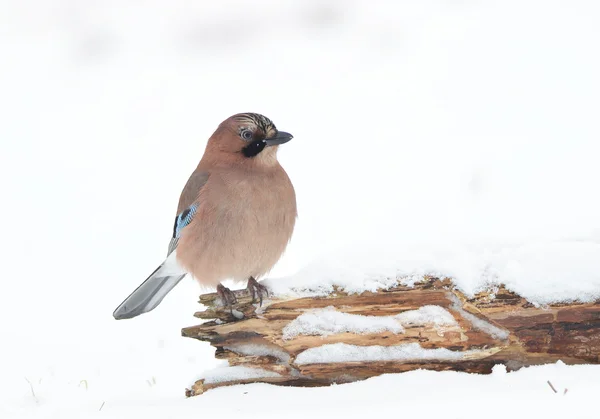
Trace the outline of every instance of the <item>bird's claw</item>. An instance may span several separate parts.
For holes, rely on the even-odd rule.
[[[252,277],[251,276],[248,280],[247,288],[252,296],[252,303],[256,303],[256,297],[258,294],[260,307],[262,306],[263,298],[269,297],[269,292],[267,287],[261,284]]]
[[[217,285],[217,292],[224,306],[228,308],[233,315],[233,305],[237,303],[237,299],[234,293],[230,289],[226,287],[221,284]]]

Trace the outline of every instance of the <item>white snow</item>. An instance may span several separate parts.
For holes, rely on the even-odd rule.
[[[281,375],[275,372],[263,369],[240,366],[224,366],[207,371],[199,378],[204,380],[204,384],[211,384],[230,381],[264,378],[269,378],[280,377]]]
[[[268,285],[279,295],[317,296],[329,294],[336,286],[349,293],[358,293],[380,289],[388,289],[399,284],[412,286],[426,275],[451,278],[459,290],[469,296],[498,284],[505,284],[509,290],[516,292],[535,304],[576,301],[590,302],[600,298],[600,242],[585,240],[565,240],[536,241],[524,244],[501,244],[491,245],[483,242],[480,246],[461,246],[454,243],[446,245],[436,243],[422,246],[398,244],[387,249],[373,251],[363,250],[359,256],[353,251],[334,253],[288,277],[268,279]]]
[[[314,310],[302,314],[287,325],[283,330],[283,339],[291,339],[299,335],[316,335],[325,336],[342,333],[351,333],[360,334],[379,333],[387,331],[394,333],[403,333],[404,329],[398,321],[392,316],[369,316],[357,314],[351,314],[338,311],[332,306],[326,308]]]
[[[427,305],[415,310],[408,310],[393,317],[406,326],[420,326],[430,324],[434,325],[435,327],[450,326],[456,325],[457,322],[450,312],[442,307],[433,305]]]
[[[444,326],[450,326],[458,324],[450,312],[439,306],[428,305],[415,310],[408,310],[397,315],[379,316],[371,316],[341,312],[330,306],[323,309],[314,309],[300,315],[283,328],[283,339],[291,339],[300,335],[327,336],[340,333],[373,334],[389,331],[396,334],[405,332],[403,326],[419,326],[430,324],[437,328]]]
[[[438,360],[442,361],[457,360],[476,357],[477,353],[486,353],[480,350],[454,351],[443,348],[427,349],[423,348],[417,343],[412,343],[389,346],[382,346],[378,345],[368,346],[360,346],[343,343],[336,343],[334,344],[326,344],[318,347],[310,348],[300,353],[296,358],[295,363],[299,365],[305,364],[322,363],[362,362],[395,361]]]
[[[300,0],[129,2],[106,0],[0,1],[0,139],[1,233],[4,287],[0,297],[3,343],[0,352],[0,418],[197,418],[199,411],[221,417],[260,416],[308,417],[342,405],[344,417],[371,417],[373,410],[393,416],[466,416],[482,411],[492,419],[512,413],[546,418],[587,417],[596,409],[599,367],[554,365],[489,376],[419,371],[324,389],[277,388],[261,385],[212,391],[194,400],[184,400],[183,388],[195,377],[219,364],[210,345],[180,336],[180,328],[196,323],[198,285],[186,279],[152,312],[131,320],[115,322],[111,312],[165,257],[180,192],[217,123],[237,112],[260,111],[296,138],[279,150],[280,159],[296,188],[299,217],[292,242],[267,281],[277,293],[324,294],[337,285],[351,293],[418,281],[425,273],[448,276],[468,295],[501,282],[537,304],[563,300],[593,300],[600,289],[600,197],[598,191],[600,143],[600,55],[595,53],[600,39],[600,5],[596,2],[502,1],[389,1]],[[549,379],[560,391],[555,395],[545,382]]]
[[[506,339],[510,336],[508,331],[496,326],[485,320],[478,317],[473,314],[468,312],[462,308],[462,305],[457,296],[451,296],[453,303],[452,308],[457,311],[464,318],[469,321],[474,329],[479,330],[490,335],[495,338],[500,339]]]
[[[232,309],[231,312],[235,318],[236,317],[239,320],[243,319],[244,317],[243,311],[242,313],[241,311],[234,309]]]

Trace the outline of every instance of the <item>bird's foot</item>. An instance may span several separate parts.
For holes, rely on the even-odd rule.
[[[247,287],[252,297],[252,303],[256,303],[256,297],[258,294],[260,306],[262,306],[263,298],[269,297],[269,293],[267,287],[259,283],[253,276],[248,279]]]
[[[222,301],[224,306],[230,310],[233,315],[233,305],[237,303],[237,299],[234,294],[230,289],[226,287],[221,284],[217,285],[217,292]]]

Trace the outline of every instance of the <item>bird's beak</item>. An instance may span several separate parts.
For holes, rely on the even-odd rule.
[[[273,137],[265,140],[266,146],[273,146],[283,144],[289,141],[293,138],[293,135],[289,133],[281,131],[278,131],[276,135]]]

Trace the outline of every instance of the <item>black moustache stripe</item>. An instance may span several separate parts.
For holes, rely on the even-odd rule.
[[[243,152],[244,156],[249,158],[254,157],[260,153],[266,146],[266,144],[264,140],[257,140],[252,142],[246,146],[242,149],[242,154]]]

